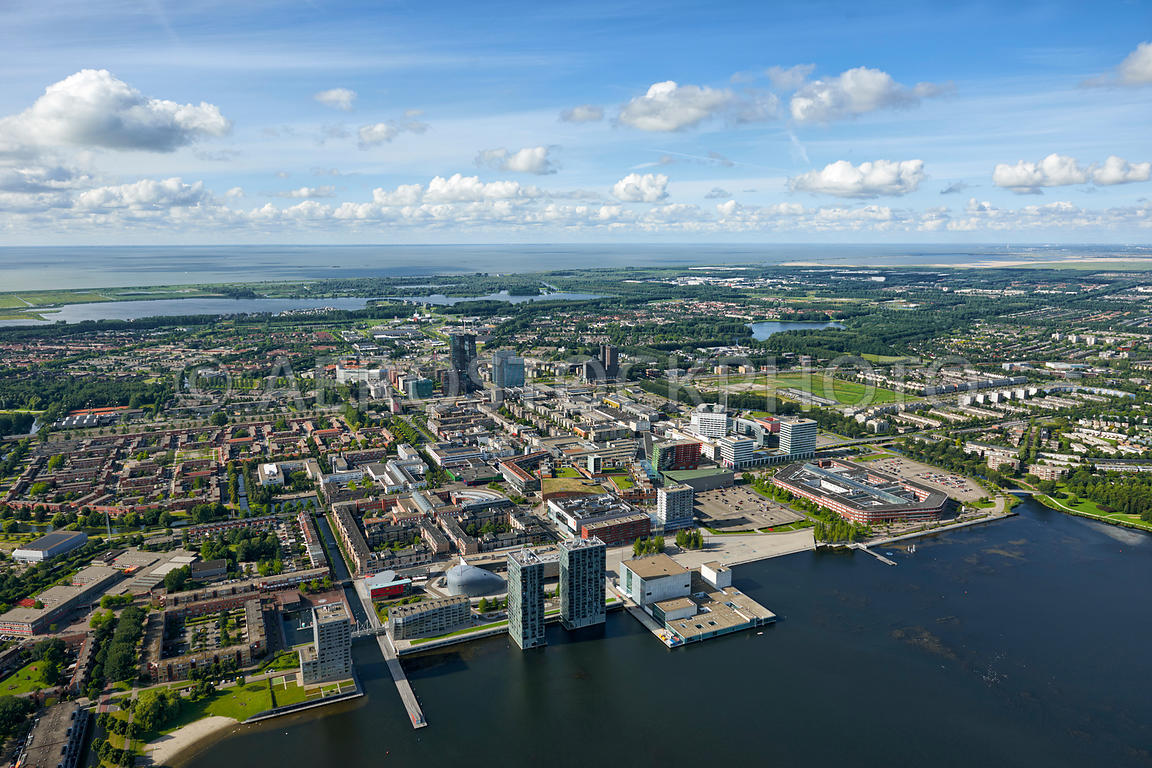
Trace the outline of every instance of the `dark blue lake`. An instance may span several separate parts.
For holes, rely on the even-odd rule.
[[[1147,653],[1152,624],[1146,585],[1152,582],[1152,536],[1075,518],[1026,502],[1016,518],[918,541],[915,553],[889,546],[880,550],[899,563],[891,568],[864,554],[801,554],[735,568],[735,583],[782,617],[775,626],[669,652],[628,614],[611,614],[604,629],[579,637],[551,627],[546,649],[524,653],[502,637],[403,662],[431,727],[413,732],[378,650],[368,642],[356,645],[357,667],[369,694],[356,703],[240,729],[237,734],[206,749],[186,763],[194,768],[227,765],[336,765],[353,768],[387,765],[444,767],[473,764],[520,767],[634,764],[649,766],[793,765],[802,766],[1147,766],[1152,764],[1152,654]]]

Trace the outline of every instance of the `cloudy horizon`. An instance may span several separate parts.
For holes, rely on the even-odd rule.
[[[1152,14],[1143,4],[1100,3],[1090,9],[1031,3],[1000,11],[993,25],[984,6],[961,5],[921,10],[915,3],[863,14],[855,4],[825,3],[799,8],[747,4],[720,10],[664,3],[657,10],[597,3],[566,9],[514,3],[497,8],[462,5],[426,11],[369,5],[349,10],[271,1],[234,6],[206,0],[179,5],[116,3],[97,10],[77,2],[18,3],[5,13],[8,30],[0,59],[0,244],[503,242],[1148,242],[1152,227],[1152,149],[1146,137],[1152,111]],[[830,31],[820,20],[847,12],[854,21]]]

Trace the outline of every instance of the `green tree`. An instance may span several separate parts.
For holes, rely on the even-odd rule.
[[[17,726],[24,722],[34,708],[32,702],[27,698],[8,695],[0,696],[0,738],[7,738]]]
[[[39,667],[40,678],[44,685],[51,687],[58,685],[62,680],[62,671],[60,663],[53,661],[43,661]]]
[[[175,569],[167,573],[164,578],[164,585],[166,590],[171,593],[183,591],[190,576],[190,566],[185,566]]]
[[[166,723],[180,711],[180,697],[178,692],[163,688],[155,688],[146,690],[140,693],[133,710],[133,717],[134,723],[138,724],[142,733],[152,733],[163,728]]]

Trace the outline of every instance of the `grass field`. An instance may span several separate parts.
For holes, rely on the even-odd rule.
[[[300,686],[289,675],[281,678],[273,678],[271,685],[272,695],[275,707],[281,707],[303,702],[308,699],[308,690]]]
[[[1079,499],[1078,503],[1073,504],[1069,495],[1061,486],[1061,490],[1051,496],[1062,505],[1071,509],[1088,514],[1103,516],[1105,517],[1112,514],[1103,510],[1093,501],[1086,499]]]
[[[100,293],[94,292],[46,291],[35,291],[16,294],[5,294],[3,298],[12,298],[25,302],[29,305],[40,306],[49,305],[102,302],[109,301],[108,297]],[[23,303],[17,303],[3,306],[16,307],[27,306]]]
[[[209,459],[213,458],[214,450],[210,448],[203,448],[199,449],[182,449],[175,452],[174,461],[179,462],[197,460]]]
[[[815,526],[815,523],[811,520],[806,519],[791,523],[760,529],[761,533],[772,533],[796,531]]]
[[[899,397],[898,393],[887,389],[869,386],[861,383],[831,378],[819,373],[807,374],[793,373],[769,377],[760,375],[753,378],[730,378],[727,386],[730,392],[763,394],[767,392],[777,393],[784,398],[790,397],[782,390],[793,389],[834,400],[843,405],[883,404],[893,402]],[[722,387],[723,382],[714,382],[711,386]],[[910,401],[919,398],[905,397]]]
[[[273,702],[268,681],[262,680],[239,687],[227,688],[210,697],[198,702],[186,702],[181,712],[182,721],[187,710],[200,709],[200,714],[185,722],[190,722],[205,716],[214,715],[229,717],[242,721],[254,715],[272,708]]]
[[[627,490],[632,488],[635,484],[629,476],[625,475],[610,475],[611,479],[615,486],[620,490]]]
[[[1072,510],[1081,513],[1098,517],[1102,520],[1125,524],[1145,530],[1152,531],[1152,524],[1144,521],[1138,515],[1115,512],[1109,512],[1102,509],[1093,501],[1081,498],[1076,504],[1072,504],[1067,493],[1062,490],[1046,498],[1053,502],[1049,505],[1063,511]]]
[[[915,365],[920,363],[920,358],[903,356],[891,356],[868,354],[862,354],[861,357],[868,361],[880,364],[892,364],[902,362],[906,364]]]
[[[882,459],[893,458],[895,454],[888,453],[874,453],[867,455],[851,457],[851,460],[858,462],[867,462]]]
[[[16,695],[29,692],[46,687],[41,679],[39,671],[40,662],[34,661],[20,669],[12,675],[0,682],[0,695]]]
[[[556,477],[561,478],[579,478],[583,476],[573,467],[563,467],[556,470]]]
[[[899,396],[894,391],[877,387],[870,387],[865,384],[830,378],[820,374],[787,374],[773,377],[757,377],[752,383],[759,387],[765,387],[774,391],[786,389],[797,389],[817,396],[832,399],[844,405],[854,405],[866,403],[883,404],[894,402]]]

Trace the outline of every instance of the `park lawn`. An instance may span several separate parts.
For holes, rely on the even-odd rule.
[[[1070,495],[1061,486],[1061,491],[1053,495],[1054,499],[1068,508],[1081,512],[1106,517],[1112,514],[1103,510],[1093,501],[1086,499],[1081,499],[1077,505],[1070,502]]]
[[[208,697],[195,701],[184,698],[181,704],[180,712],[156,734],[148,734],[146,741],[158,735],[164,735],[209,716],[220,716],[229,717],[241,722],[273,707],[272,697],[267,680],[261,680],[239,687],[235,686],[221,690]]]
[[[0,695],[16,695],[30,692],[48,687],[42,681],[39,670],[41,662],[33,661],[21,668],[17,672],[0,682]]]
[[[308,700],[309,691],[287,677],[272,681],[272,694],[275,707],[282,707],[303,702]]]
[[[1104,511],[1093,500],[1081,499],[1080,503],[1074,505],[1069,502],[1069,496],[1062,490],[1047,498],[1055,502],[1052,506],[1060,511],[1066,511],[1063,506],[1085,514],[1097,516],[1106,521],[1120,522],[1146,530],[1152,531],[1152,524],[1142,520],[1139,515]]]
[[[262,680],[237,687],[229,687],[204,701],[208,702],[204,710],[205,714],[231,717],[241,722],[274,706],[268,682]]]
[[[1131,525],[1147,530],[1152,531],[1152,523],[1148,523],[1141,519],[1140,515],[1121,513],[1111,513],[1106,515],[1107,519],[1125,523]]]

